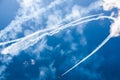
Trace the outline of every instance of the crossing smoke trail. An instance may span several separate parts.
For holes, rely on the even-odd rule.
[[[28,37],[29,36],[34,36],[34,34],[35,34],[51,31],[49,30],[53,30],[60,27],[61,26],[63,25],[61,24],[57,24],[57,26],[55,26],[48,28],[40,30],[32,34],[22,38],[17,39],[4,42],[2,42],[1,41],[0,46],[5,45],[11,43],[17,42],[23,39],[24,38]],[[88,19],[96,16],[96,17],[100,15],[103,15],[101,14],[95,14],[97,15],[92,15],[81,18],[78,19],[68,24],[76,23],[74,22],[85,20],[83,19]],[[64,19],[59,23],[63,23],[61,22],[66,21],[66,19]]]
[[[77,20],[74,21],[60,27],[58,26],[58,27],[54,27],[49,29],[42,30],[38,31],[28,36],[27,36],[20,41],[18,43],[12,44],[11,46],[9,46],[3,50],[3,52],[2,52],[3,54],[8,54],[8,52],[11,54],[14,54],[19,51],[15,51],[15,49],[17,49],[18,50],[22,48],[26,48],[24,47],[26,43],[26,44],[32,40],[32,41],[38,37],[41,36],[45,34],[47,35],[48,32],[50,32],[54,28],[54,30],[52,31],[52,33],[50,33],[50,36],[52,33],[55,33],[57,30],[61,29],[61,27],[63,28],[64,27],[72,25],[74,23],[78,22],[78,21],[81,21],[81,18]],[[92,16],[88,16],[88,17],[82,18],[83,20],[87,18],[93,17],[98,15],[92,15]],[[46,33],[43,33],[43,34],[41,32],[46,32]],[[30,43],[27,45],[26,46],[30,45]],[[12,49],[12,48],[15,48],[15,49]],[[13,53],[14,50],[15,52]],[[32,42],[31,44],[33,44]],[[23,45],[23,47],[21,45]],[[12,52],[10,52],[12,50]],[[21,44],[21,43],[23,43]],[[19,47],[17,48],[17,47]],[[9,51],[7,52],[7,51]],[[42,34],[42,35],[41,35]],[[20,46],[21,46],[21,47]],[[15,47],[16,47],[16,48]],[[5,52],[4,52],[5,51]]]
[[[120,1],[116,0],[115,1],[113,0],[107,1],[109,0],[104,0],[103,9],[108,11],[109,10],[110,10],[115,7],[118,8],[118,16],[115,20],[114,18],[114,22],[110,27],[110,35],[109,33],[108,37],[106,37],[104,41],[96,48],[89,54],[85,57],[72,67],[63,73],[61,76],[64,76],[65,75],[72,70],[85,61],[98,51],[101,47],[102,49],[102,45],[103,46],[113,37],[115,37],[120,36],[120,22],[119,24],[120,20],[120,4],[119,6]]]
[[[66,29],[67,28],[72,27],[76,25],[86,23],[91,21],[98,20],[104,18],[112,19],[110,18],[114,19],[114,18],[107,16],[109,17],[105,16],[98,16],[97,18],[93,18],[87,19],[81,21],[81,19],[79,20],[77,20],[67,24],[54,29],[55,30],[44,32],[46,33],[40,34],[38,32],[26,37],[20,41],[15,43],[10,46],[6,47],[8,48],[3,49],[1,53],[4,54],[9,54],[14,55],[18,54],[19,51],[24,50],[31,46],[33,46],[33,45],[44,37],[48,35],[49,36],[51,36],[61,31],[62,30]]]
[[[22,17],[22,16],[21,17],[18,17],[18,19],[14,21],[14,20],[11,22],[11,24],[9,24],[9,26],[6,27],[4,30],[0,31],[1,33],[0,33],[0,37],[1,35],[5,35],[1,38],[2,39],[3,37],[6,36],[4,33],[6,33],[12,29],[14,29],[17,25],[20,25],[25,22],[22,22],[22,18],[24,20],[28,19],[28,20],[32,18],[33,15],[35,18],[36,16],[34,16],[33,14],[32,15],[30,15],[24,19],[24,18],[26,15]],[[73,13],[74,10],[73,10],[72,13],[69,14],[67,14],[67,16],[59,22],[59,24],[57,24],[57,26],[62,26],[62,24],[61,23],[63,23],[65,21],[71,20],[71,18],[73,18],[75,15],[76,17],[80,17],[80,15],[79,16],[76,16],[76,14],[75,13]],[[98,1],[97,2],[93,3],[94,5],[97,5],[97,6],[93,7],[92,4],[89,7],[87,7],[88,8],[88,11],[87,12],[85,11],[85,14],[89,13],[90,11],[94,10],[94,8],[96,9],[99,6],[97,4],[100,4],[100,2]],[[20,38],[19,39],[11,40],[12,41],[0,42],[0,47],[1,45],[5,45],[13,42],[14,43],[14,42],[17,42],[17,41],[22,40]],[[48,8],[52,8],[52,6],[55,6],[55,3],[58,4],[59,3],[59,4],[63,2],[60,2],[59,0],[56,1],[51,3],[50,5],[48,6]],[[30,2],[26,2],[27,0],[25,2],[23,2],[25,6],[26,3],[30,3]],[[80,14],[80,12],[77,11],[75,8],[75,12],[77,11],[77,14],[79,13]],[[40,13],[38,11],[35,11],[36,14]],[[16,22],[21,22],[21,23],[16,23]],[[19,3],[23,4],[20,1]],[[84,9],[81,12],[84,12]],[[44,29],[42,30],[43,33]],[[12,32],[16,33],[15,31]],[[25,12],[25,11],[22,11],[22,12]],[[28,18],[28,17],[31,17],[31,18]],[[15,22],[12,24],[12,22]],[[41,14],[42,12],[40,12]],[[48,27],[47,29],[49,29]],[[89,16],[88,16],[89,19]],[[53,27],[50,27],[53,28]],[[20,0],[21,1],[21,0]],[[27,10],[27,9],[26,9]],[[40,10],[41,10],[41,9]],[[34,11],[33,12],[34,12]],[[94,16],[94,15],[93,15]],[[92,16],[91,16],[92,17]],[[86,17],[87,18],[87,17]],[[79,19],[79,18],[78,18]],[[13,25],[14,24],[14,25]],[[8,37],[7,37],[8,38]]]
[[[55,0],[48,5],[49,6],[44,7],[38,6],[40,5],[42,1],[40,0],[35,1],[33,0],[18,0],[18,2],[20,5],[20,9],[18,10],[18,14],[16,16],[14,20],[12,20],[10,24],[4,29],[0,31],[0,41],[6,41],[5,38],[6,40],[7,38],[7,42],[3,44],[3,43],[1,44],[0,42],[0,45],[3,45],[14,42],[19,41],[19,40],[8,41],[9,39],[8,33],[13,33],[14,35],[18,35],[16,34],[23,31],[21,31],[22,29],[22,25],[28,21],[29,21],[35,18],[39,18],[41,15],[47,11],[48,11],[56,6],[61,4],[67,0]],[[100,7],[100,5],[101,1],[95,1],[97,2],[93,3],[89,6],[86,8],[88,9],[87,12],[83,10],[82,11],[83,13],[84,11],[86,15],[87,14],[91,11],[95,9]],[[68,18],[62,20],[60,23],[65,22],[63,21],[68,21],[70,17],[73,17],[77,15],[74,13],[71,14],[66,14],[69,16],[65,16]],[[81,15],[79,11],[78,11],[80,15]],[[94,4],[94,6],[91,5]],[[38,22],[36,21],[35,21],[36,23]],[[13,39],[16,37],[12,38]]]

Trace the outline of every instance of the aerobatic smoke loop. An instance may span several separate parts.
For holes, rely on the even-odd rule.
[[[109,33],[108,37],[106,37],[104,41],[97,47],[89,54],[77,63],[72,67],[70,68],[61,75],[62,76],[66,75],[68,73],[82,63],[92,56],[94,54],[101,48],[103,47],[101,46],[104,46],[112,37],[116,37],[120,36],[120,4],[119,6],[120,0],[102,0],[104,1],[103,5],[103,9],[107,11],[112,10],[110,9],[117,8],[118,10],[118,14],[117,12],[118,16],[118,17],[114,19],[114,23],[111,24],[110,29],[110,35]]]
[[[1,51],[2,54],[7,54],[16,55],[20,52],[18,51],[24,50],[31,46],[32,46],[41,39],[47,35],[51,36],[67,28],[72,27],[76,25],[82,24],[85,23],[92,21],[97,20],[104,18],[106,18],[114,20],[114,18],[107,16],[99,16],[98,14],[98,17],[94,18],[96,15],[90,15],[92,16],[88,16],[83,18],[78,19],[67,24],[62,26],[56,27],[51,28],[53,29],[49,28],[51,29],[46,29],[42,31],[41,30],[34,33],[28,36],[27,36],[19,41],[15,43],[12,44],[6,48]],[[41,33],[42,32],[44,33]]]
[[[75,26],[81,24],[101,19],[106,18],[110,19],[114,21],[111,25],[110,28],[110,33],[106,39],[96,48],[88,55],[85,57],[72,67],[62,74],[62,76],[66,75],[69,72],[85,61],[98,51],[103,46],[113,37],[117,37],[120,36],[120,5],[119,6],[120,0],[103,0],[103,9],[106,11],[108,11],[114,8],[118,8],[118,16],[116,18],[111,16],[98,15],[91,15],[86,17],[80,18],[67,24],[63,25],[64,24],[59,24],[56,26],[55,26],[37,31],[34,33],[19,39],[9,41],[5,42],[1,42],[0,45],[0,46],[5,45],[10,43],[14,43],[9,46],[2,49],[1,54],[5,54],[16,55],[21,51],[26,49],[31,46],[32,46],[38,42],[38,41],[42,39],[46,36],[51,36],[67,28]],[[34,0],[19,0],[19,2],[21,6],[21,8],[19,12],[22,11],[21,13],[16,16],[15,20],[14,20],[4,29],[0,31],[0,38],[1,38],[6,35],[9,31],[14,30],[15,30],[16,33],[20,31],[21,31],[21,25],[25,23],[25,22],[37,17],[51,8],[52,8],[56,5],[60,4],[65,0],[55,0],[48,5],[47,7],[38,9],[40,8],[38,4],[40,0],[35,0],[35,3]],[[60,22],[67,20],[68,19],[64,19]],[[35,12],[34,14],[31,12]],[[17,29],[19,28],[20,30]],[[28,14],[29,12],[29,16]],[[20,2],[21,1],[23,2]]]

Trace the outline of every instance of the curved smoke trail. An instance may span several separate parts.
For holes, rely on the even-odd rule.
[[[97,48],[96,48],[88,55],[85,57],[72,67],[63,73],[61,76],[64,76],[65,75],[72,70],[85,61],[98,51],[101,47],[102,49],[102,45],[103,47],[109,40],[112,36],[110,35],[108,36],[107,37]]]
[[[116,8],[118,9],[118,17],[114,19],[114,23],[110,26],[110,33],[108,37],[106,37],[104,41],[97,47],[89,54],[85,57],[72,67],[63,73],[61,76],[64,76],[65,75],[72,70],[85,61],[98,51],[101,47],[102,49],[102,45],[103,46],[113,37],[115,37],[120,36],[120,22],[119,24],[120,20],[120,4],[119,6],[120,0],[114,0],[116,1],[112,0],[107,1],[109,0],[102,0],[104,1],[103,5],[103,9],[107,11],[108,11],[115,7]]]
[[[18,41],[18,42],[11,45],[1,51],[2,54],[9,54],[14,55],[18,54],[19,51],[24,50],[31,46],[32,46],[44,37],[48,35],[49,36],[51,36],[61,31],[62,30],[66,29],[67,28],[72,27],[76,25],[81,24],[92,21],[97,20],[104,18],[112,19],[111,18],[110,16],[98,16],[97,18],[93,18],[87,19],[81,21],[81,19],[79,20],[74,21],[67,24],[54,29],[55,30],[50,31],[52,30],[42,33],[44,34],[40,34],[39,31],[28,36],[24,38],[20,41]],[[113,20],[115,19],[113,18],[112,18]]]
[[[35,34],[46,32],[51,31],[49,30],[53,30],[60,27],[61,26],[63,25],[57,24],[57,26],[55,26],[48,28],[40,30],[32,34],[22,38],[17,39],[4,42],[0,42],[0,46],[5,45],[10,43],[17,42],[29,36],[33,36]],[[78,19],[67,24],[71,24],[77,22],[81,20],[82,22],[82,20],[94,17],[101,15],[103,14],[95,14],[97,15],[92,15],[81,18]],[[60,23],[61,23],[67,19],[63,19]]]

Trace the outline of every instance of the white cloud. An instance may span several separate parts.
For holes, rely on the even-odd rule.
[[[70,30],[66,30],[66,33],[63,37],[64,41],[67,42],[72,42],[73,41],[73,37],[71,32],[73,31]]]
[[[45,12],[51,8],[55,7],[55,6],[60,4],[65,1],[61,0],[56,0],[52,2],[47,6],[45,7],[41,5],[43,4],[41,0],[18,0],[18,2],[20,5],[20,7],[17,14],[16,15],[15,19],[11,21],[11,23],[2,30],[0,32],[0,40],[5,41],[5,40],[9,40],[9,37],[7,33],[12,32],[10,33],[17,34],[23,31],[24,30],[21,30],[25,28],[21,26],[27,22],[27,21],[31,21],[32,19],[36,20],[34,21],[36,24],[40,24],[40,21],[39,21],[41,17],[40,16]],[[11,37],[14,39],[18,36],[14,36],[16,37]],[[35,29],[35,26],[34,27]]]
[[[11,61],[12,63],[12,59],[13,57],[9,55],[4,55],[0,56],[0,64],[1,62],[0,69],[0,79],[3,80],[5,79],[4,75],[5,77],[5,73],[4,73],[7,68],[7,66]]]
[[[26,29],[24,32],[25,37],[26,36],[29,35],[33,33],[33,31],[29,29]]]
[[[55,79],[55,74],[56,70],[53,66],[53,62],[49,65],[47,66],[49,67],[45,66],[41,66],[39,69],[39,80],[45,80],[49,77],[51,79]]]
[[[31,51],[36,54],[37,53],[39,53],[44,50],[45,47],[49,47],[46,45],[47,40],[45,39],[40,40],[42,41],[36,42],[38,43],[34,46],[37,47],[33,50]]]
[[[75,51],[76,49],[77,51],[77,44],[76,43],[72,43],[71,45],[71,49]]]
[[[0,66],[0,76],[1,76],[3,72],[6,68],[6,66],[2,65],[4,66]]]
[[[62,13],[61,10],[54,10],[56,11],[48,15],[48,20],[46,21],[47,27],[57,26],[55,25],[58,24],[56,25],[61,24],[62,20],[63,22],[61,14]]]
[[[108,0],[110,1],[106,0],[102,0],[104,1],[103,5],[103,9],[107,11],[109,11],[114,8],[117,8],[118,10],[118,14],[117,12],[118,16],[115,20],[113,24],[111,24],[110,29],[111,27],[110,31],[110,35],[113,37],[120,36],[120,22],[119,24],[120,18],[120,0]]]
[[[84,35],[83,34],[80,40],[80,44],[83,46],[86,46],[87,45],[87,41]]]
[[[112,37],[115,37],[120,36],[120,15],[118,18],[117,17],[115,21],[111,26],[110,33]]]
[[[108,0],[110,1],[106,0],[102,0],[104,1],[103,5],[103,9],[106,10],[111,10],[112,8],[116,8],[120,9],[120,0]]]

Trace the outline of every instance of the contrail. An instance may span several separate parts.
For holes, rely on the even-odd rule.
[[[6,47],[8,48],[3,49],[1,53],[4,54],[14,54],[12,55],[18,54],[19,51],[24,50],[31,46],[32,46],[37,42],[44,37],[48,35],[51,36],[61,31],[62,30],[67,28],[73,26],[80,24],[81,24],[95,20],[97,20],[105,17],[103,16],[104,17],[100,16],[96,18],[87,19],[80,22],[77,20],[62,26],[51,31],[48,31],[42,34],[40,34],[37,32],[38,33],[34,33],[31,35],[26,37],[20,41],[11,45],[11,46]],[[107,17],[106,15],[105,18],[108,17],[106,18],[111,18],[109,16]]]
[[[109,40],[112,36],[110,34],[98,47],[93,50],[90,54],[85,57],[72,67],[63,73],[61,76],[63,76],[70,72],[72,70],[85,61],[98,51],[101,47],[102,49],[102,45],[103,47]]]
[[[60,27],[61,26],[63,25],[61,24],[57,24],[57,26],[55,26],[48,28],[40,30],[30,35],[26,36],[26,37],[30,36],[34,36],[32,35],[45,32],[51,31],[49,30],[53,30]],[[103,15],[101,14],[94,14],[96,15],[92,15],[80,18],[76,20],[69,23],[67,24],[72,24],[81,20],[82,22],[82,20],[90,18],[100,16],[98,15]],[[24,38],[26,38],[24,37],[22,38],[17,39],[4,42],[0,42],[0,46],[5,45],[11,43],[17,42],[23,39]],[[64,22],[66,19],[63,19],[60,23]]]
[[[70,72],[72,70],[85,61],[98,51],[101,47],[102,49],[102,45],[103,46],[113,37],[120,36],[120,25],[119,20],[120,22],[120,16],[117,17],[119,18],[114,18],[110,16],[108,17],[114,21],[114,22],[110,27],[110,33],[98,47],[93,50],[90,54],[85,57],[72,67],[63,73],[61,76],[63,76]],[[107,16],[102,16],[98,17],[99,20],[100,17],[103,18],[101,17],[105,18],[106,17],[107,19]],[[95,19],[94,17],[93,21]],[[97,18],[96,17],[96,19],[97,19]]]
[[[30,35],[29,35],[22,39],[18,42],[13,44],[2,50],[2,54],[8,54],[9,53],[16,54],[16,52],[18,52],[27,48],[33,44],[37,43],[35,42],[46,36],[47,35],[51,35],[52,33],[52,36],[54,32],[54,34],[64,28],[66,28],[70,26],[79,21],[83,22],[82,21],[82,20],[85,21],[83,20],[88,18],[89,19],[91,17],[98,16],[96,15],[91,15],[93,16],[89,16],[82,18],[79,19],[71,22],[65,25],[59,27],[52,27],[52,30],[50,27],[50,29],[46,29],[38,31]],[[42,34],[40,33],[43,32]],[[39,37],[40,37],[40,38],[36,38]],[[34,39],[34,43],[33,41]],[[32,44],[31,42],[32,40]],[[54,28],[54,31],[53,29]],[[11,51],[13,52],[10,52]]]
[[[80,22],[81,21],[78,21],[74,23],[72,23],[72,25],[61,27],[58,29],[61,30],[68,28],[69,26],[73,26],[81,24],[88,22],[97,20],[105,18],[110,19],[114,21],[116,19],[110,16],[98,16],[97,18],[93,18],[84,20]]]

